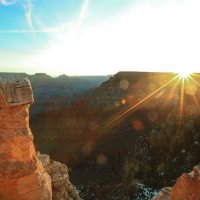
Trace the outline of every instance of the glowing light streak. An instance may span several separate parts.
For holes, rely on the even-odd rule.
[[[179,131],[181,129],[182,123],[183,108],[184,104],[184,94],[185,84],[185,80],[183,77],[181,84],[181,93],[180,102],[180,106],[179,110],[180,110],[179,114],[178,125]]]
[[[200,106],[194,92],[193,87],[192,89],[191,85],[187,79],[187,83],[189,86],[193,99],[198,109],[199,112],[200,110]],[[194,83],[200,87],[200,84],[192,77],[189,78],[194,82]]]
[[[144,103],[152,97],[157,93],[163,89],[179,77],[177,76],[174,77],[161,86],[153,92],[148,95],[144,98],[131,107],[122,111],[118,114],[111,120],[105,124],[104,128],[114,125],[116,123],[132,111],[135,110]]]

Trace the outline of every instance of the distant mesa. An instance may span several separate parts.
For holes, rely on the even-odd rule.
[[[51,78],[51,76],[45,73],[35,73],[34,76],[38,78],[42,78],[47,79]]]
[[[62,79],[66,79],[70,77],[65,74],[63,74],[59,76],[56,78]]]

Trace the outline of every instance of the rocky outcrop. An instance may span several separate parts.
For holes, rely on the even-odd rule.
[[[160,193],[154,197],[153,196],[152,200],[171,200],[171,187],[168,187],[161,189]]]
[[[181,200],[185,199],[190,200],[196,200],[200,199],[200,165],[198,165],[194,167],[192,172],[188,173],[184,173],[177,181],[175,185],[171,188],[166,188],[162,189],[160,193],[151,200]]]
[[[171,196],[173,200],[179,200],[184,199],[191,200],[195,200],[200,198],[200,165],[194,167],[192,172],[183,174],[177,181],[175,185],[172,187],[172,191]]]
[[[53,200],[80,200],[80,198],[78,192],[75,187],[69,180],[68,169],[66,165],[56,161],[52,160],[51,160],[49,156],[45,154],[40,154],[38,151],[37,156],[38,158],[42,163],[45,169],[51,177],[52,181],[52,188],[53,196]]]
[[[67,166],[58,162],[51,160],[49,156],[44,154],[36,153],[33,141],[33,136],[29,127],[29,106],[33,101],[33,97],[31,85],[28,79],[25,78],[21,79],[0,79],[0,153],[0,199],[5,200],[80,200],[79,195],[75,187],[69,181],[68,170]]]
[[[50,177],[46,172],[40,161],[37,159],[35,149],[33,143],[33,137],[29,125],[29,106],[33,101],[32,89],[28,79],[13,80],[7,79],[0,79],[0,199],[5,200],[48,200],[52,199],[51,181]]]

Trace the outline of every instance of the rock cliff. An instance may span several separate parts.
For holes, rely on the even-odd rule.
[[[29,125],[29,106],[33,101],[32,89],[28,79],[16,80],[4,79],[0,79],[0,199],[9,200],[48,200],[52,198],[51,183],[50,177],[44,169],[40,161],[36,158],[36,154],[33,142],[33,137]]]
[[[40,154],[38,151],[37,156],[38,158],[42,163],[45,169],[50,176],[51,176],[52,184],[53,200],[80,200],[80,198],[78,192],[75,187],[69,180],[68,169],[66,165],[56,161],[52,160],[51,160],[49,156],[45,154]]]
[[[29,105],[34,102],[31,85],[28,79],[24,78],[22,79],[0,78],[0,199],[5,200],[51,200],[52,198],[55,200],[65,200],[72,199],[76,200],[80,199],[78,193],[73,185],[69,181],[68,171],[66,166],[58,162],[50,160],[49,156],[39,154],[37,159],[35,148],[33,142],[33,136],[29,127]],[[53,190],[53,196],[52,193],[52,188]]]
[[[175,185],[171,188],[166,188],[162,189],[160,193],[151,200],[181,200],[185,199],[190,200],[196,200],[200,199],[200,165],[198,165],[194,167],[192,172],[182,174],[180,178],[177,181]]]

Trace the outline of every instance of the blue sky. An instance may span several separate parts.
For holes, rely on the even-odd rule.
[[[198,54],[200,46],[200,31],[198,26],[200,17],[200,2],[196,0],[165,0],[161,1],[155,0],[57,0],[0,0],[0,71],[11,71],[32,73],[39,72],[45,72],[53,75],[66,74],[70,75],[97,74],[112,74],[121,70],[144,71],[171,71],[186,70],[199,71],[200,60]]]

